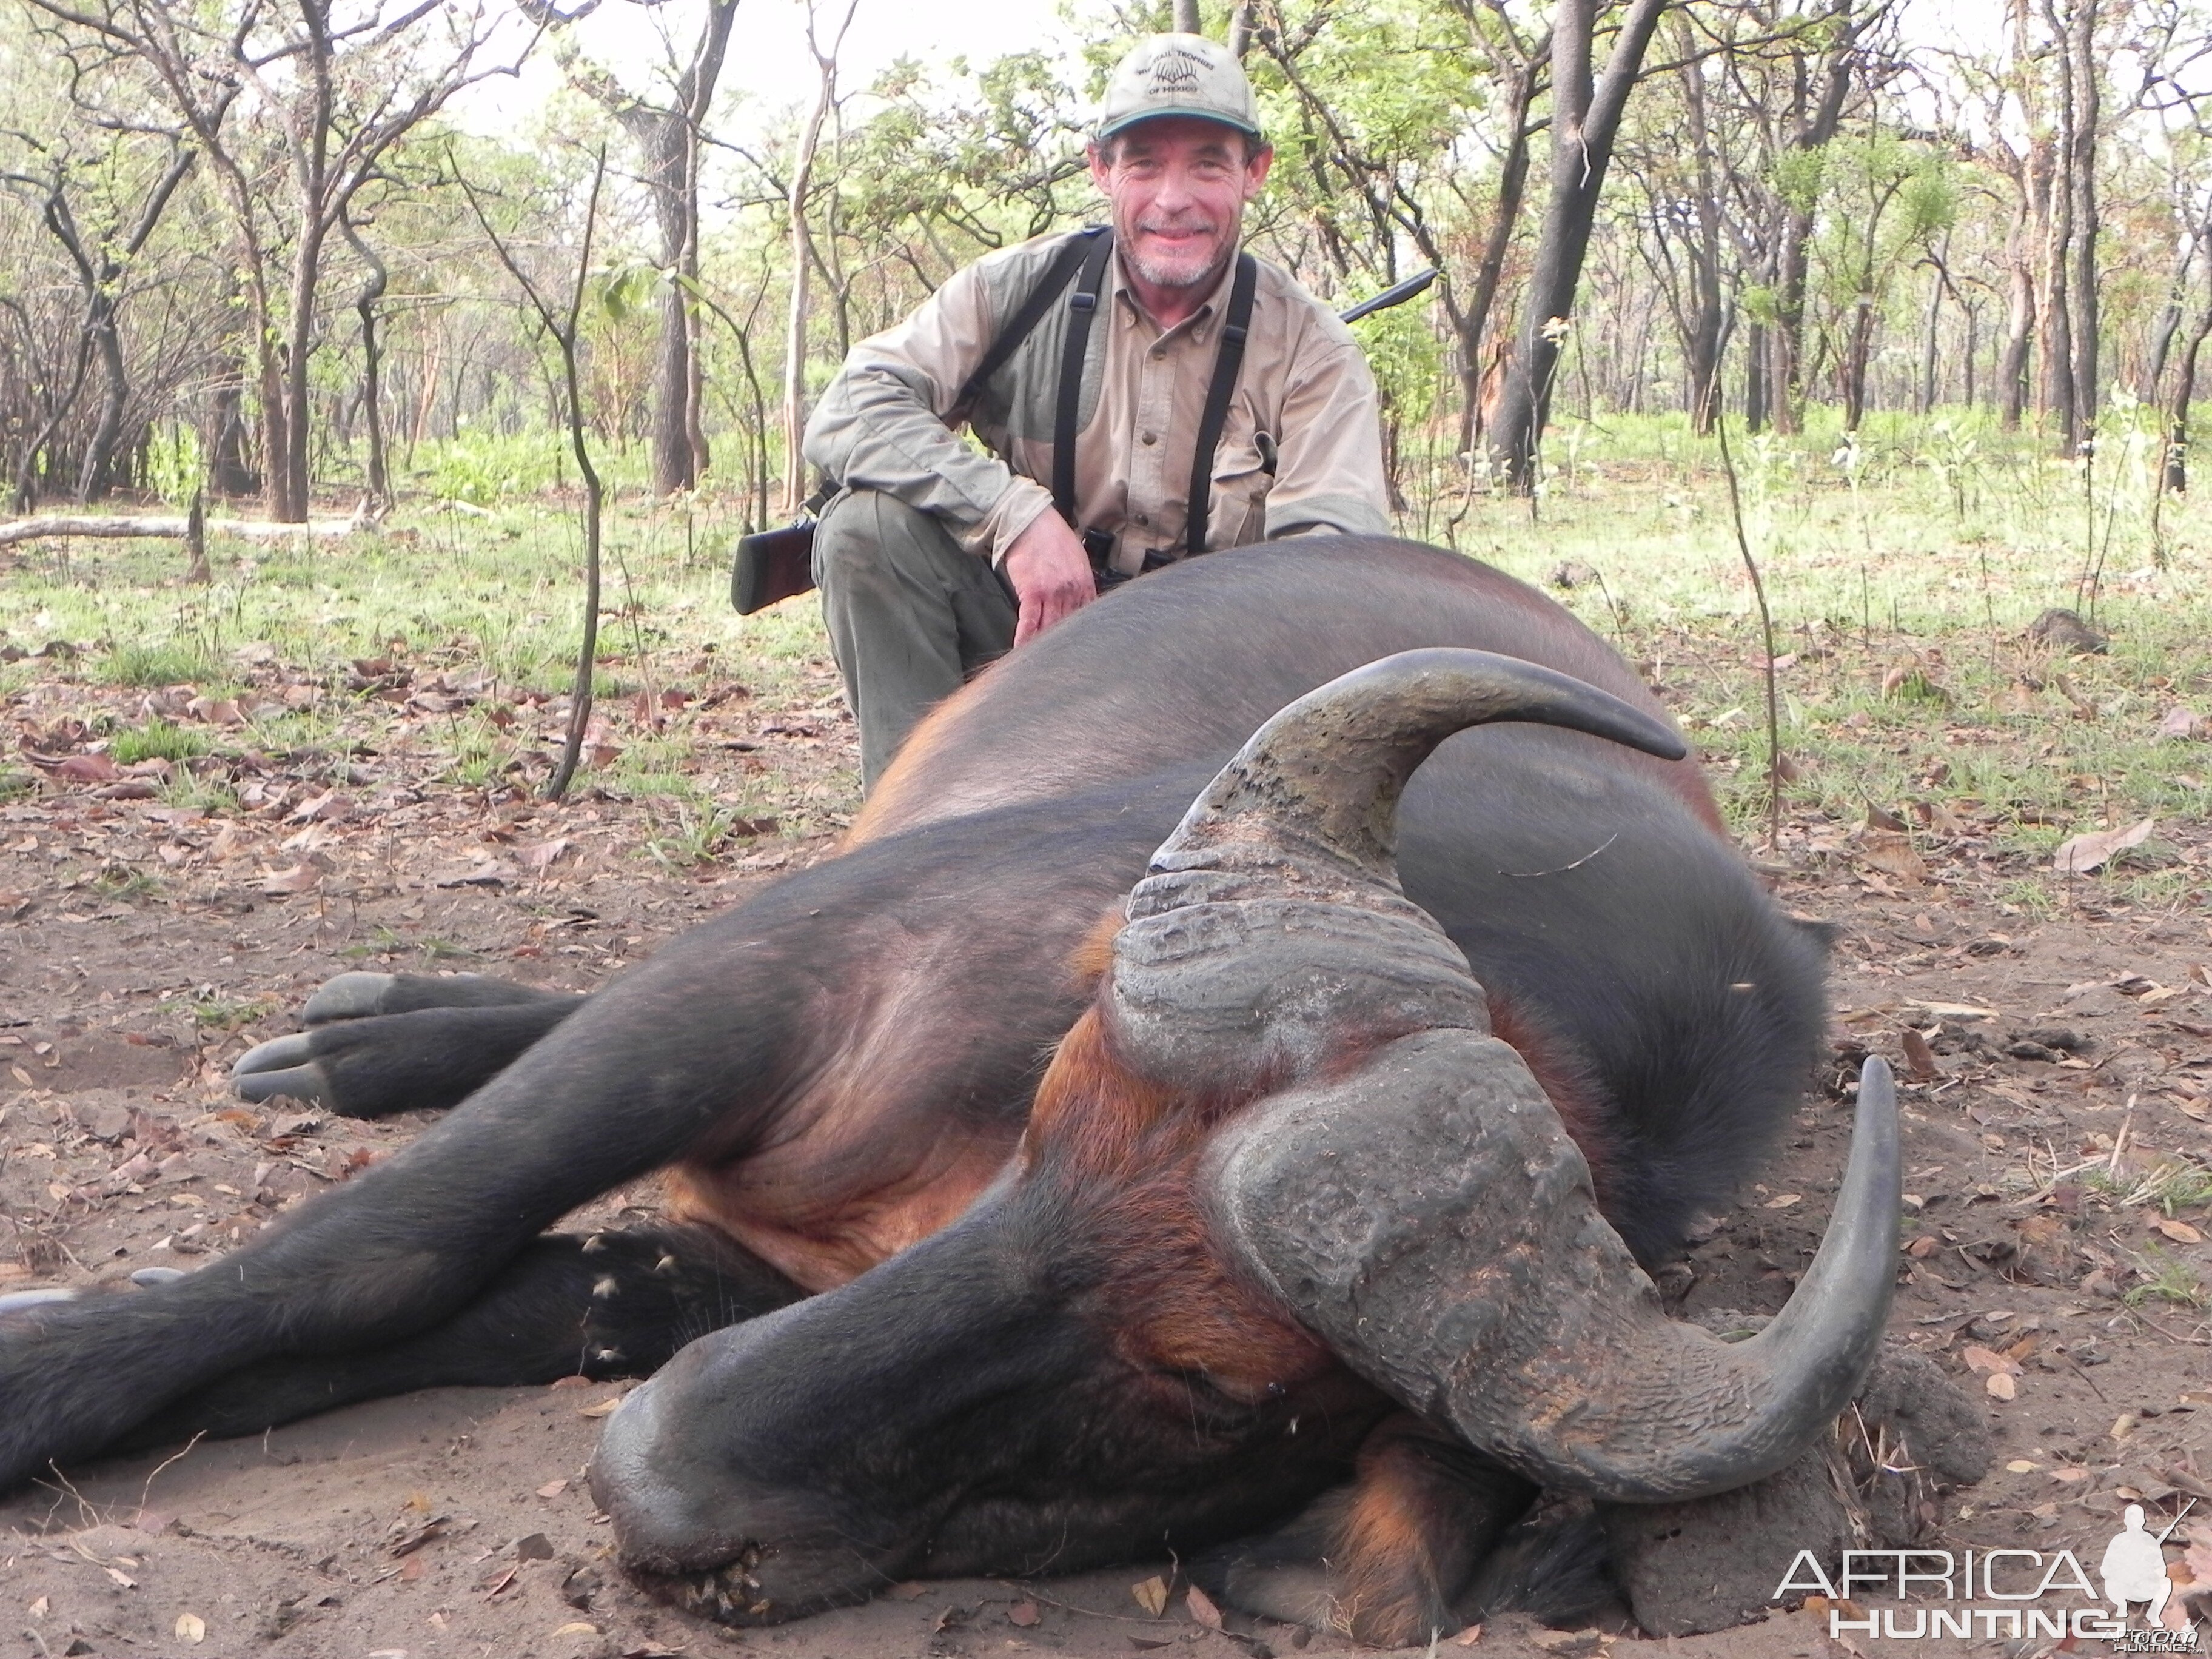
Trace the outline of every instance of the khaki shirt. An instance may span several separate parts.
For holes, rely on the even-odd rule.
[[[995,337],[1033,290],[1065,239],[1054,234],[987,256],[955,274],[902,324],[856,344],[808,423],[805,459],[844,486],[881,489],[941,520],[968,550],[999,559],[1024,529],[1050,507],[1058,375],[1070,307],[1057,303],[981,392],[968,419],[988,454],[953,434],[954,401]],[[1247,349],[1213,465],[1206,544],[1218,549],[1309,531],[1388,533],[1387,501],[1374,381],[1356,342],[1338,318],[1275,265],[1260,260]],[[1078,410],[1077,523],[1115,537],[1115,568],[1134,574],[1148,551],[1181,557],[1196,441],[1235,264],[1194,316],[1164,331],[1139,307],[1117,256],[1111,263],[1111,295],[1091,330]],[[1261,434],[1272,439],[1278,458],[1273,475],[1265,470]]]

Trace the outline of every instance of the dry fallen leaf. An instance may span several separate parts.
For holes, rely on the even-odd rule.
[[[2205,723],[2203,718],[2185,706],[2177,706],[2167,713],[2156,728],[2156,736],[2162,739],[2193,739],[2201,734]]]
[[[572,1636],[597,1637],[599,1633],[597,1626],[583,1621],[571,1621],[555,1629],[550,1634],[556,1639]]]
[[[567,1489],[568,1480],[564,1478],[552,1480],[536,1489],[536,1495],[542,1498],[550,1499],[561,1496]]]
[[[2001,1371],[1990,1374],[1984,1383],[1986,1393],[2001,1401],[2010,1401],[2015,1398],[2016,1388],[2011,1376]]]
[[[1802,1194],[1792,1193],[1784,1193],[1765,1201],[1763,1207],[1771,1210],[1783,1210],[1792,1206],[1802,1201]]]
[[[2154,826],[2155,818],[2148,818],[2124,828],[2089,832],[2070,838],[2061,845],[2054,856],[2052,867],[2063,874],[2083,874],[2093,872],[2122,852],[2140,845],[2148,838]]]
[[[1168,1597],[1168,1587],[1164,1579],[1157,1574],[1130,1587],[1132,1595],[1148,1613],[1157,1617],[1164,1612]]]
[[[579,1408],[579,1414],[586,1418],[601,1418],[610,1415],[619,1407],[621,1401],[619,1397],[600,1401],[591,1405]]]
[[[1902,1030],[1900,1043],[1909,1075],[1912,1080],[1924,1082],[1936,1080],[1942,1076],[1942,1073],[1927,1038],[1918,1030],[1908,1026]]]
[[[261,891],[273,896],[295,896],[309,891],[319,884],[323,872],[310,860],[285,869],[266,872],[261,883]]]
[[[64,781],[83,782],[108,782],[116,781],[124,775],[122,769],[109,756],[102,753],[70,756],[53,768],[53,775]]]
[[[34,1620],[43,1620],[48,1609],[49,1604],[48,1597],[42,1595],[30,1603],[27,1610],[29,1617]]]
[[[1963,1350],[1962,1356],[1970,1370],[1975,1372],[1989,1371],[1999,1374],[2019,1375],[2021,1368],[2014,1359],[1984,1346],[1970,1345]]]
[[[2203,1236],[2198,1229],[2178,1219],[2162,1218],[2154,1224],[2155,1230],[2175,1242],[2185,1244],[2198,1244],[2203,1243]]]
[[[1211,1599],[1199,1587],[1193,1585],[1187,1590],[1186,1605],[1191,1618],[1199,1625],[1210,1630],[1220,1630],[1223,1626],[1222,1614]]]
[[[186,1612],[179,1615],[174,1625],[174,1635],[179,1640],[196,1645],[204,1642],[206,1633],[205,1621],[197,1613]]]
[[[2014,1474],[2025,1474],[2035,1471],[2039,1466],[2031,1460],[2022,1458],[2008,1461],[2005,1466],[2008,1472]]]
[[[1915,882],[1928,880],[1929,873],[1927,864],[1904,833],[1869,828],[1862,834],[1861,859],[1868,867],[1897,878]]]
[[[1462,1647],[1472,1647],[1479,1643],[1481,1638],[1484,1626],[1478,1623],[1469,1626],[1454,1638],[1454,1644]]]
[[[1025,1628],[1036,1626],[1040,1622],[1041,1613],[1037,1602],[1025,1599],[1016,1602],[1010,1607],[1006,1615],[1009,1622],[1018,1626]]]

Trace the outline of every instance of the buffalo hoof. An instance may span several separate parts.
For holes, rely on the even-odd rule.
[[[281,1096],[326,1106],[335,1103],[330,1081],[321,1066],[313,1060],[313,1033],[300,1033],[264,1042],[248,1051],[234,1063],[233,1075],[237,1092],[244,1100],[257,1103]],[[359,975],[341,977],[371,978],[389,976]]]
[[[1864,1385],[1832,1435],[1772,1475],[1736,1490],[1686,1503],[1653,1505],[1600,1504],[1620,1583],[1638,1624],[1650,1635],[1673,1637],[1713,1632],[1751,1621],[1774,1608],[1776,1588],[1789,1579],[1801,1550],[1832,1570],[1846,1549],[1915,1546],[1933,1523],[1941,1492],[1980,1480],[1991,1461],[1990,1440],[1980,1413],[1927,1358],[1886,1342]]]
[[[0,1316],[33,1307],[48,1304],[77,1299],[78,1291],[66,1287],[46,1287],[0,1295]]]
[[[343,1019],[363,1018],[388,1012],[386,1002],[398,981],[398,975],[387,973],[349,970],[329,980],[311,996],[300,1012],[301,1020],[310,1025]]]

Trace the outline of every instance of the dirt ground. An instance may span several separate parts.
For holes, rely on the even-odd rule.
[[[368,1124],[232,1098],[226,1068],[247,1045],[294,1028],[289,1012],[322,979],[352,967],[474,970],[588,987],[786,865],[820,855],[829,836],[780,837],[770,824],[718,861],[675,867],[641,856],[646,806],[587,791],[555,808],[507,787],[446,784],[410,737],[449,700],[497,698],[498,689],[399,665],[379,690],[381,738],[345,750],[226,761],[236,810],[176,808],[143,775],[94,763],[99,714],[141,721],[167,697],[188,721],[190,690],[33,686],[7,713],[41,783],[0,811],[0,1292],[201,1265],[276,1212],[421,1131],[422,1117]],[[1953,1497],[1936,1536],[1948,1548],[2070,1548],[2092,1566],[2131,1498],[2197,1539],[2212,1571],[2212,1357],[2204,1306],[2188,1298],[2206,1276],[2208,1109],[2212,1103],[2212,930],[2201,893],[2158,912],[2103,902],[2091,877],[2044,916],[2000,905],[2024,871],[1961,809],[1916,835],[1914,860],[1856,834],[1794,824],[1778,853],[1756,852],[1789,907],[1836,924],[1832,1086],[1809,1097],[1773,1166],[1664,1281],[1688,1310],[1778,1309],[1818,1241],[1844,1158],[1850,1106],[1839,1084],[1862,1051],[1890,1055],[1905,1083],[1911,1243],[1892,1335],[1936,1358],[1987,1410],[1999,1455],[1989,1480]],[[615,1571],[580,1474],[614,1385],[444,1391],[343,1410],[264,1437],[74,1468],[0,1501],[0,1650],[28,1654],[250,1654],[278,1659],[754,1652],[800,1656],[1328,1652],[1342,1644],[1279,1626],[1206,1629],[1163,1562],[1069,1580],[903,1585],[866,1607],[738,1638],[648,1603]],[[709,786],[775,767],[792,790],[849,789],[850,730],[824,678],[815,708],[767,712],[702,676],[682,709]],[[1814,1612],[1715,1636],[1647,1644],[1628,1631],[1564,1635],[1503,1620],[1465,1645],[1496,1654],[1654,1650],[1705,1659],[1843,1653]],[[1990,1640],[1856,1641],[1863,1651],[2035,1653],[2054,1644]],[[2185,861],[2212,860],[2212,832],[2166,827]],[[285,697],[287,671],[262,663],[252,696]],[[1135,1589],[1158,1572],[1171,1593],[1158,1615]]]

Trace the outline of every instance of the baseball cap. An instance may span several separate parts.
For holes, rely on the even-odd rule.
[[[1196,34],[1176,33],[1151,36],[1128,52],[1115,68],[1101,108],[1097,138],[1102,142],[1140,122],[1164,116],[1193,117],[1223,123],[1257,138],[1262,137],[1251,86],[1238,60],[1224,46]]]

